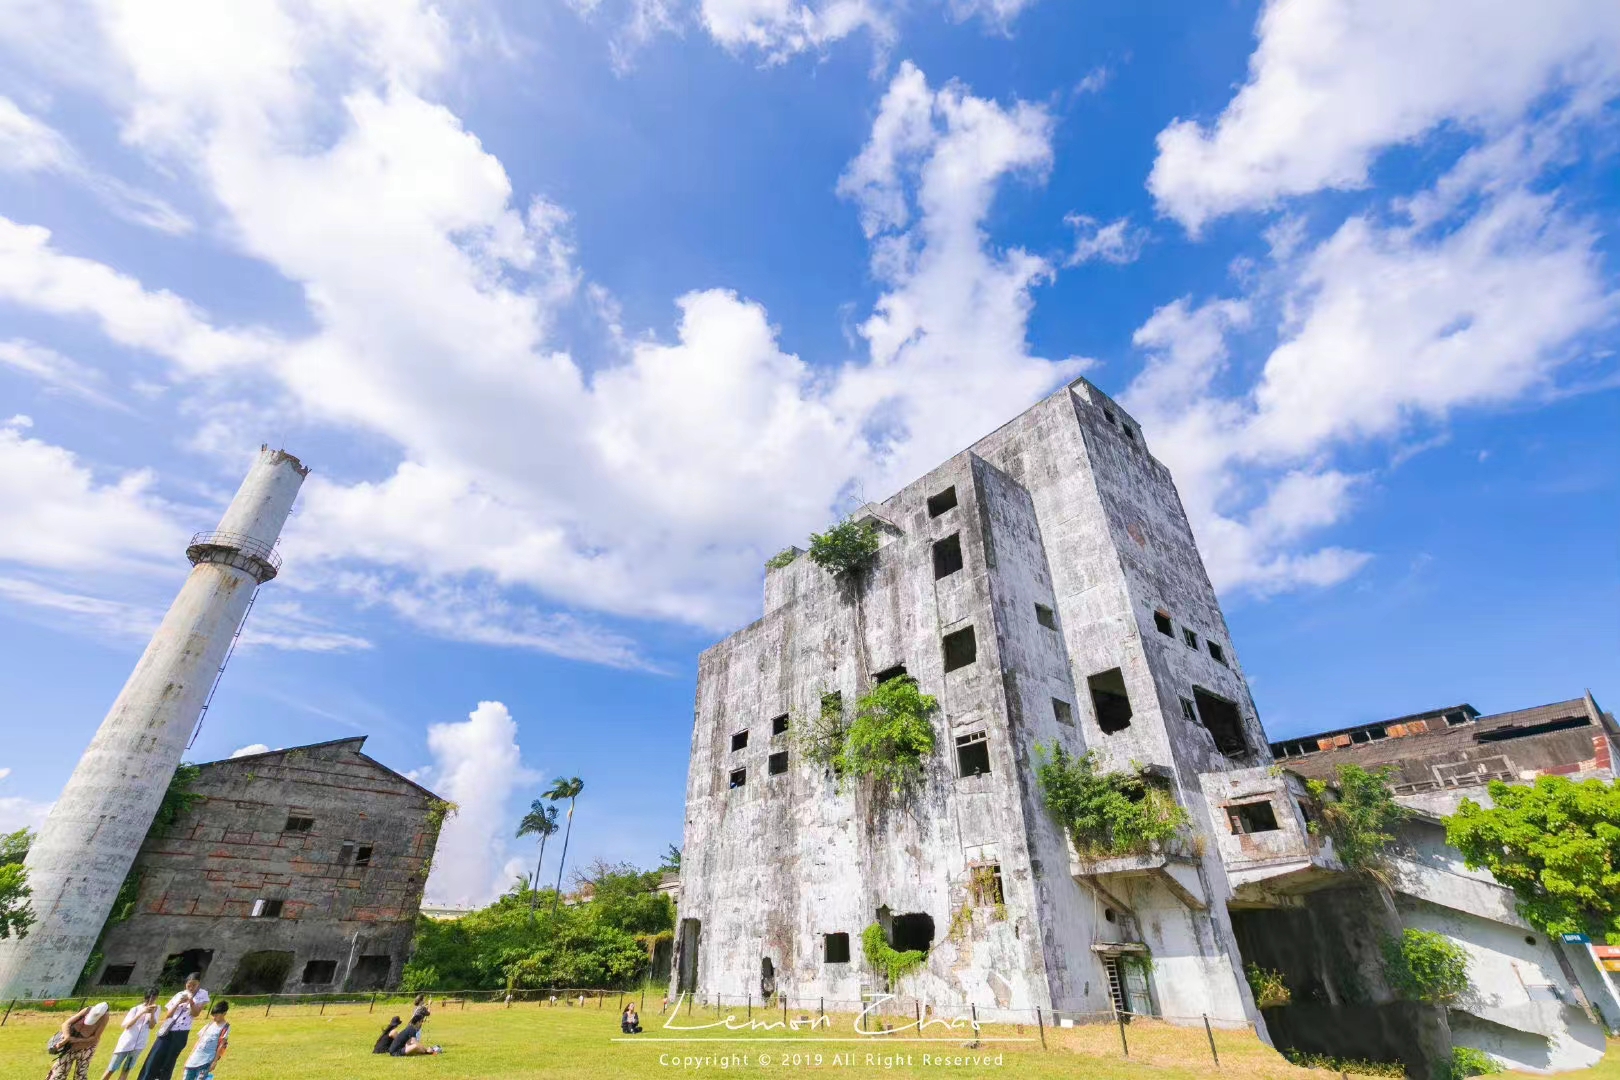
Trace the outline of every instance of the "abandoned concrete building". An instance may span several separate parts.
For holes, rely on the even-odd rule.
[[[187,971],[201,971],[214,993],[309,993],[392,988],[408,958],[425,882],[446,806],[436,795],[362,753],[363,736],[206,763],[190,790],[199,797],[165,833],[148,837],[133,866],[139,882],[132,914],[108,927],[100,948],[103,958],[93,986],[138,987],[175,984]]]
[[[1317,902],[1363,921],[1344,944],[1375,943],[1385,904],[1370,912],[1335,893],[1351,876],[1306,825],[1312,806],[1303,778],[1277,768],[1174,484],[1131,416],[1080,378],[887,499],[856,512],[879,529],[880,549],[861,575],[833,576],[796,551],[766,569],[763,617],[706,651],[699,661],[672,992],[739,1000],[771,991],[848,1006],[886,991],[884,976],[862,960],[861,932],[875,921],[892,949],[926,949],[927,961],[895,991],[941,1009],[973,1005],[981,1017],[1027,1019],[1035,1008],[1075,1015],[1152,1014],[1187,1023],[1246,1023],[1300,1048],[1322,1018],[1294,1021],[1286,1009],[1363,1009],[1379,1018],[1359,1044],[1334,1051],[1368,1058],[1404,1039],[1399,1057],[1448,1062],[1452,1042],[1485,1046],[1531,1068],[1572,1067],[1598,1029],[1578,1010],[1603,989],[1584,967],[1574,976],[1553,960],[1556,943],[1527,944],[1510,902],[1496,895],[1492,915],[1549,966],[1524,968],[1577,1006],[1535,1005],[1540,1052],[1496,1032],[1516,1003],[1445,1026],[1445,1015],[1415,1018],[1380,985],[1337,996],[1310,983],[1297,1006],[1258,1010],[1243,964],[1265,953],[1268,916],[1298,939]],[[1159,781],[1191,815],[1187,837],[1145,855],[1083,860],[1047,811],[1035,778],[1038,746],[1056,745]],[[805,759],[800,732],[895,675],[908,675],[941,703],[923,782],[900,804]],[[1458,788],[1465,778],[1561,767],[1538,758],[1496,763],[1444,745],[1477,768],[1403,772],[1403,783]],[[1480,878],[1434,852],[1432,812],[1412,825],[1413,859],[1474,886]],[[1460,914],[1413,892],[1387,918],[1451,928]],[[1355,729],[1332,734],[1315,760],[1368,751]],[[1490,966],[1491,991],[1503,1002],[1529,985]],[[1594,737],[1613,738],[1612,721],[1593,720],[1584,744],[1594,761]],[[1422,717],[1389,724],[1376,746],[1417,729]],[[1302,765],[1312,755],[1283,753],[1287,766]],[[1573,733],[1536,727],[1528,739]],[[1301,977],[1322,965],[1300,955]]]

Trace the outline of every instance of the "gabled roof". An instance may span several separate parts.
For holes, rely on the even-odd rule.
[[[362,735],[297,746],[280,748],[257,753],[199,763],[200,768],[278,757],[297,751],[306,751],[318,749],[347,749],[366,762],[390,776],[411,786],[430,798],[441,801],[446,801],[431,790],[362,752],[368,736]]]

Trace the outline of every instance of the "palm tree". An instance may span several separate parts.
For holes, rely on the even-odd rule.
[[[558,777],[544,796],[555,802],[567,798],[570,802],[566,823],[564,846],[560,863],[557,882],[557,892],[553,908],[554,915],[561,898],[561,884],[569,839],[575,802],[583,788],[583,781],[579,778],[562,778]]]
[[[516,836],[520,838],[529,835],[540,835],[540,848],[536,871],[532,882],[531,903],[531,916],[537,905],[540,872],[547,838],[558,830],[556,825],[557,807],[545,805],[541,800],[534,800],[529,811],[520,821]]]

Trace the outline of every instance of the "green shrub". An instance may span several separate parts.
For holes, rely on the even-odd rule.
[[[847,729],[844,722],[842,696],[839,691],[826,691],[821,694],[819,710],[815,716],[804,722],[794,722],[790,730],[802,756],[820,767],[843,770],[842,757]]]
[[[935,749],[935,734],[931,717],[939,708],[937,698],[921,693],[915,680],[909,677],[898,677],[881,683],[857,701],[854,720],[845,733],[842,746],[833,763],[840,772],[859,777],[870,777],[879,785],[897,792],[922,776],[924,758]]]
[[[1504,1071],[1501,1064],[1485,1052],[1471,1047],[1454,1046],[1452,1050],[1450,1069],[1450,1080],[1463,1080],[1474,1076],[1500,1073]]]
[[[1405,1065],[1399,1062],[1379,1062],[1362,1059],[1340,1058],[1292,1049],[1286,1049],[1281,1052],[1293,1064],[1301,1068],[1320,1069],[1341,1073],[1401,1078],[1406,1075]]]
[[[1308,790],[1322,805],[1322,822],[1310,825],[1312,833],[1325,833],[1334,841],[1334,850],[1345,866],[1353,870],[1371,870],[1378,866],[1388,845],[1394,838],[1393,831],[1410,813],[1395,802],[1388,786],[1389,768],[1369,771],[1355,765],[1340,765],[1337,769],[1337,784],[1316,780],[1307,781]]]
[[[1280,971],[1263,969],[1252,961],[1244,969],[1257,1006],[1262,1009],[1287,1005],[1291,1002],[1291,993]]]
[[[1432,1004],[1449,1004],[1458,1000],[1469,988],[1467,950],[1439,933],[1407,928],[1399,938],[1386,937],[1382,944],[1387,980],[1398,995],[1408,1000]]]
[[[866,960],[873,969],[884,974],[891,989],[905,975],[923,966],[928,954],[919,950],[897,951],[889,943],[881,924],[873,923],[864,930],[861,936],[862,949]]]
[[[793,563],[802,552],[796,546],[790,546],[774,555],[766,561],[765,566],[768,570],[775,570],[783,568]]]
[[[1079,855],[1095,857],[1144,853],[1172,839],[1190,821],[1188,813],[1167,791],[1148,781],[1142,772],[1099,773],[1094,752],[1075,757],[1055,743],[1049,747],[1036,745],[1036,777],[1049,811],[1071,838]]]
[[[861,570],[873,560],[879,548],[879,534],[876,525],[868,521],[862,522],[846,519],[822,534],[811,534],[808,556],[819,566],[834,574],[845,575]]]

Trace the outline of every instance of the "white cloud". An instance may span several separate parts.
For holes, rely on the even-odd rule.
[[[517,726],[504,703],[484,701],[462,722],[431,725],[427,741],[434,760],[428,785],[458,808],[444,823],[426,891],[431,903],[485,904],[509,886],[507,840],[516,829],[510,805],[518,784],[536,777],[522,766]]]
[[[1118,265],[1134,262],[1139,257],[1146,238],[1146,231],[1132,228],[1128,218],[1120,218],[1105,224],[1090,216],[1081,214],[1068,214],[1064,221],[1076,231],[1075,245],[1065,262],[1066,266],[1073,267],[1092,261],[1100,261]]]
[[[23,339],[0,340],[0,364],[36,379],[47,386],[101,407],[129,411],[128,407],[108,396],[105,390],[106,379],[101,372],[83,365],[51,349]]]
[[[24,828],[38,830],[43,824],[53,804],[49,802],[40,802],[19,796],[0,795],[0,833],[9,833]],[[13,771],[10,767],[0,768],[0,781],[7,779]]]
[[[1409,3],[1405,0],[1270,0],[1261,15],[1247,81],[1210,128],[1181,118],[1163,130],[1149,186],[1161,208],[1195,233],[1210,219],[1233,211],[1269,207],[1284,198],[1323,189],[1365,186],[1371,164],[1384,148],[1414,141],[1448,123],[1491,134],[1509,128],[1548,95],[1572,94],[1577,108],[1590,109],[1620,89],[1620,6],[1577,0],[1481,4],[1466,0]]]
[[[268,752],[272,749],[267,745],[262,743],[254,743],[239,748],[235,750],[230,754],[230,758],[236,758],[255,755]]]

